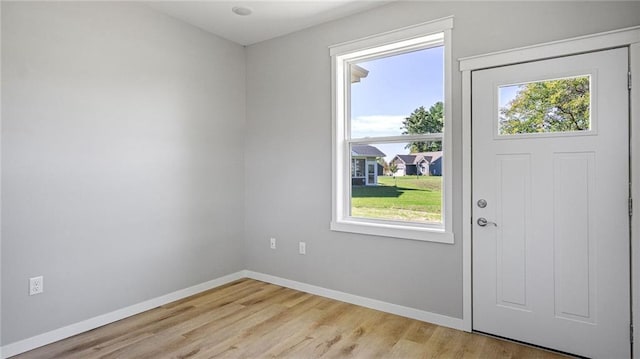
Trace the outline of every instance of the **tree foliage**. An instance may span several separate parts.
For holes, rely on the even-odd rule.
[[[560,132],[588,130],[590,126],[589,115],[589,109],[590,97],[588,76],[575,78],[529,83],[520,86],[515,98],[504,107],[500,109],[500,134],[508,134],[555,132]]]
[[[394,174],[398,171],[398,167],[396,163],[394,162],[392,162],[389,166],[389,173],[394,176],[396,175]]]
[[[409,117],[404,119],[402,129],[404,134],[442,133],[444,123],[443,108],[443,102],[438,101],[427,110],[422,106],[414,110]],[[423,152],[438,151],[442,150],[442,142],[439,140],[435,141],[413,142],[407,146],[411,152]]]

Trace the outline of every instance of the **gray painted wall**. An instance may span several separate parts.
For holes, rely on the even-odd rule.
[[[328,45],[455,14],[452,55],[456,58],[640,24],[640,3],[555,3],[411,2],[395,3],[352,17],[248,47],[248,50],[133,3],[2,3],[2,326],[2,344],[7,344],[247,268],[256,271],[459,318],[462,314],[462,273],[460,237],[460,177],[454,178],[455,231],[458,243],[449,245],[329,232],[330,210],[331,128]],[[459,74],[454,71],[454,176],[460,174],[461,86]],[[27,297],[27,277],[45,275],[45,294]],[[297,241],[307,241],[307,256],[297,255]],[[271,236],[278,238],[278,250],[268,249]]]
[[[453,59],[636,25],[640,25],[640,2],[587,2],[401,2],[388,5],[354,16],[247,47],[247,121],[245,237],[248,269],[260,272],[458,318],[462,317],[461,177],[461,78],[456,61],[453,65],[453,123],[454,191],[453,195],[455,244],[451,245],[333,232],[329,230],[331,211],[331,136],[329,45],[451,15],[455,16],[452,51]],[[297,255],[297,241],[307,241],[307,256]],[[268,239],[272,235],[278,239],[278,251],[268,250]]]
[[[20,3],[2,2],[2,344],[7,344],[244,269],[243,254],[243,158],[245,118],[245,59],[244,48],[134,3]],[[28,277],[44,275],[44,294],[28,297]]]

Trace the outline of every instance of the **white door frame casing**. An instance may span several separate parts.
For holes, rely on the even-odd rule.
[[[630,153],[640,153],[640,26],[629,28],[509,50],[459,59],[459,68],[462,73],[462,126],[463,155],[462,160],[463,231],[462,235],[463,257],[463,325],[466,331],[472,331],[472,262],[471,258],[472,232],[472,169],[471,165],[472,147],[471,124],[472,119],[471,106],[471,71],[559,57],[625,46],[629,47],[631,72],[633,76],[630,102]],[[640,324],[640,274],[633,276],[634,272],[639,273],[640,261],[640,192],[640,156],[631,156],[630,161],[631,187],[632,186],[631,196],[636,199],[636,209],[631,224],[631,268],[632,272],[631,283],[633,323]],[[634,333],[634,343],[640,343],[640,327]],[[640,359],[640,350],[634,350],[634,357]]]

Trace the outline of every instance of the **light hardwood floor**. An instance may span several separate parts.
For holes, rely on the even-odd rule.
[[[485,336],[463,332],[362,307],[250,279],[243,279],[49,345],[20,355],[14,358],[253,358],[517,358],[563,358],[561,355]]]

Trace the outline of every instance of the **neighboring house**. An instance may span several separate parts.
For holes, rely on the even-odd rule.
[[[396,155],[389,163],[390,166],[394,164],[396,165],[397,169],[392,175],[396,176],[413,175],[417,175],[417,168],[415,163],[416,157],[415,155]]]
[[[377,181],[378,175],[382,172],[380,164],[378,163],[378,159],[387,156],[377,148],[369,145],[353,145],[352,148],[351,168],[352,180],[352,185],[377,185]]]
[[[434,151],[436,152],[431,152],[415,153],[419,157],[418,160],[421,167],[421,174],[425,175],[438,176],[442,176],[442,159],[443,151]]]
[[[413,175],[421,175],[442,176],[442,151],[438,151],[436,152],[429,152],[415,153],[407,155],[397,155],[391,160],[390,165],[394,163],[397,167],[397,171],[392,175],[398,176]]]

